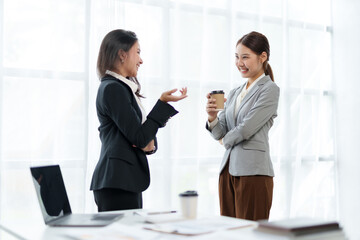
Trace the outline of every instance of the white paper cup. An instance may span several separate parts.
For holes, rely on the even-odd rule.
[[[187,191],[179,194],[181,206],[181,212],[183,216],[184,217],[190,219],[195,219],[197,216],[197,209],[198,193],[195,191]]]

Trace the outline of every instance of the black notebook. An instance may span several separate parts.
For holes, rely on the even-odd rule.
[[[262,230],[271,232],[276,233],[290,234],[296,236],[328,231],[342,230],[339,225],[337,221],[327,221],[318,219],[306,218],[293,218],[291,219],[282,220],[276,221],[259,221],[258,230],[262,231]]]

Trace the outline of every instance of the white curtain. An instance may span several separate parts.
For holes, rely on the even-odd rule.
[[[331,73],[331,52],[332,36],[330,0],[311,2],[312,9],[307,7],[310,1],[280,0],[273,1],[259,0],[180,0],[176,1],[154,0],[141,1],[119,0],[66,0],[54,2],[39,0],[32,2],[21,0],[2,0],[1,54],[3,59],[0,70],[1,96],[0,119],[1,128],[0,153],[0,220],[17,221],[19,215],[30,213],[41,219],[28,169],[29,165],[50,164],[61,164],[73,212],[91,212],[96,210],[92,194],[89,190],[91,175],[99,156],[100,143],[97,128],[99,123],[96,116],[95,101],[99,81],[96,75],[96,59],[101,41],[107,32],[117,28],[132,30],[138,35],[144,63],[140,68],[138,77],[142,87],[142,93],[147,97],[142,101],[149,112],[162,92],[171,88],[187,86],[189,98],[173,105],[181,112],[170,120],[165,128],[158,130],[159,151],[149,158],[151,174],[151,185],[144,193],[144,207],[156,209],[178,209],[178,193],[187,190],[197,190],[199,194],[199,214],[219,215],[218,184],[219,166],[224,150],[222,146],[212,139],[205,129],[206,114],[205,109],[206,93],[215,89],[223,89],[225,93],[244,82],[234,64],[235,42],[243,35],[253,30],[263,32],[268,38],[271,46],[270,63],[281,92],[278,116],[270,133],[271,153],[276,173],[273,206],[269,218],[274,219],[304,215],[327,218],[337,218],[337,170],[336,165],[333,81]],[[27,203],[23,204],[24,196],[32,196]]]
[[[334,54],[334,70],[336,105],[337,148],[339,180],[339,215],[341,222],[344,226],[349,239],[360,239],[359,221],[358,217],[360,213],[360,189],[359,185],[360,181],[360,176],[359,172],[360,166],[360,155],[359,148],[360,130],[359,126],[360,112],[358,111],[360,103],[360,83],[359,79],[360,71],[359,65],[360,41],[360,30],[359,26],[360,20],[360,16],[358,13],[360,9],[360,2],[353,0],[334,0],[333,12],[334,16],[334,36],[333,40]],[[344,18],[345,14],[348,17]]]

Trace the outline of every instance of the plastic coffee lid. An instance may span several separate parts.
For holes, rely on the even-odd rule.
[[[210,92],[212,93],[210,94],[224,94],[224,91],[222,90],[215,90]]]
[[[186,191],[182,193],[181,193],[178,195],[183,197],[186,196],[198,196],[198,195],[197,191],[191,190],[190,191]]]

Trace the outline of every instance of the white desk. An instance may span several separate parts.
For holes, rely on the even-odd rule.
[[[120,211],[124,213],[124,217],[118,221],[106,227],[94,228],[75,228],[53,227],[48,227],[42,222],[34,222],[18,225],[20,224],[3,224],[1,225],[7,229],[6,235],[9,236],[9,232],[13,232],[17,237],[8,239],[46,240],[75,239],[73,236],[87,234],[99,237],[97,238],[89,238],[89,240],[126,239],[139,239],[174,240],[189,239],[192,240],[229,240],[233,239],[240,240],[250,240],[254,239],[267,240],[284,240],[288,239],[287,237],[270,235],[254,231],[256,227],[256,222],[218,216],[219,217],[208,217],[217,219],[220,222],[232,222],[241,225],[244,223],[252,226],[229,230],[221,230],[205,234],[193,236],[185,236],[158,232],[144,229],[145,224],[143,216],[135,214],[133,210],[127,211]],[[125,236],[129,238],[122,238],[118,235]],[[200,221],[201,219],[196,220]]]

